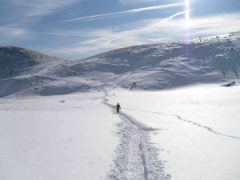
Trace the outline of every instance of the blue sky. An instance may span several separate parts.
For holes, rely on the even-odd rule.
[[[17,46],[34,49],[48,54],[68,59],[79,59],[102,52],[113,49],[134,45],[165,42],[190,40],[200,36],[208,36],[228,33],[240,30],[240,0],[69,0],[65,1],[61,0],[0,0],[0,46]]]

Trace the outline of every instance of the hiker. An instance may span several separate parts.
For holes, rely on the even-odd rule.
[[[118,114],[121,108],[120,104],[118,103],[117,102],[116,109],[116,110]]]

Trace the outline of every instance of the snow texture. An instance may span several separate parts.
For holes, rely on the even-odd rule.
[[[240,180],[240,130],[239,66],[240,62],[240,33],[232,33],[231,35],[205,39],[200,42],[183,42],[137,46],[120,49],[101,54],[79,61],[67,61],[41,54],[31,50],[14,47],[0,47],[0,53],[0,180],[73,180],[77,179],[96,180],[110,179],[117,180],[215,180]],[[122,106],[120,113],[116,113],[115,106],[118,102]]]

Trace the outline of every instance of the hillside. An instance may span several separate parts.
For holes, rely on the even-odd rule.
[[[80,91],[87,91],[97,89],[104,86],[113,87],[121,87],[129,89],[140,89],[157,90],[176,87],[196,83],[207,83],[232,80],[239,78],[240,52],[240,37],[237,33],[231,35],[206,39],[201,42],[195,42],[183,43],[185,42],[146,45],[129,47],[111,51],[82,60],[76,61],[65,61],[41,54],[34,51],[19,48],[9,47],[0,49],[1,85],[0,98],[15,93],[34,93],[44,95],[63,94]]]
[[[0,80],[1,84],[0,93],[0,97],[6,96],[15,93],[28,90],[30,88],[32,91],[34,84],[38,84],[47,78],[45,78],[37,75],[40,74],[46,74],[51,68],[55,68],[59,63],[64,61],[57,58],[53,57],[28,49],[21,48],[17,47],[0,47]]]
[[[27,71],[31,70],[31,68],[35,66],[40,64],[47,63],[58,60],[57,58],[54,58],[35,51],[28,49],[21,48],[17,47],[0,47],[0,70],[1,68],[0,74],[0,78],[5,78],[15,76]]]
[[[66,64],[60,69],[57,70],[56,74],[63,77],[85,76],[91,80],[94,80],[103,84],[109,84],[126,88],[130,88],[133,86],[139,89],[148,89],[155,90],[185,85],[193,83],[222,81],[224,79],[232,79],[239,78],[240,52],[240,41],[238,35],[224,37],[207,39],[202,42],[157,44],[149,45],[137,46],[119,49],[108,52],[88,58],[82,61],[77,61]]]

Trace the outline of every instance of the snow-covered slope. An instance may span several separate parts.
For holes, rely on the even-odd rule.
[[[176,43],[171,43],[147,45],[137,46],[119,49],[94,56],[81,61],[76,61],[66,64],[61,68],[56,70],[56,74],[62,77],[75,77],[77,76],[86,77],[91,81],[95,81],[104,85],[108,84],[129,88],[148,89],[155,90],[185,85],[193,83],[206,82],[213,82],[225,79],[234,79],[239,77],[240,53],[240,39],[237,33],[233,35],[227,36],[217,37],[206,39],[202,42]]]
[[[83,60],[75,61],[52,60],[53,58],[35,52],[17,48],[2,48],[0,65],[3,70],[0,77],[6,79],[1,79],[2,86],[0,90],[0,97],[16,93],[29,92],[43,95],[64,94],[79,91],[87,91],[91,89],[98,89],[103,86],[131,88],[156,90],[186,85],[194,83],[211,82],[239,78],[240,52],[240,37],[238,33],[230,35],[210,38],[200,42],[195,41],[186,43],[182,42],[136,46],[115,50],[94,56]]]
[[[1,68],[0,74],[0,78],[7,78],[15,76],[21,74],[21,73],[30,71],[34,66],[59,60],[55,58],[45,55],[29,49],[27,49],[16,47],[0,47],[0,70]]]
[[[0,80],[1,84],[0,93],[0,97],[10,95],[22,91],[26,91],[34,85],[44,81],[44,79],[48,79],[45,77],[37,76],[37,74],[41,74],[42,71],[44,75],[53,68],[63,60],[42,54],[32,50],[16,47],[1,47],[0,50]]]

